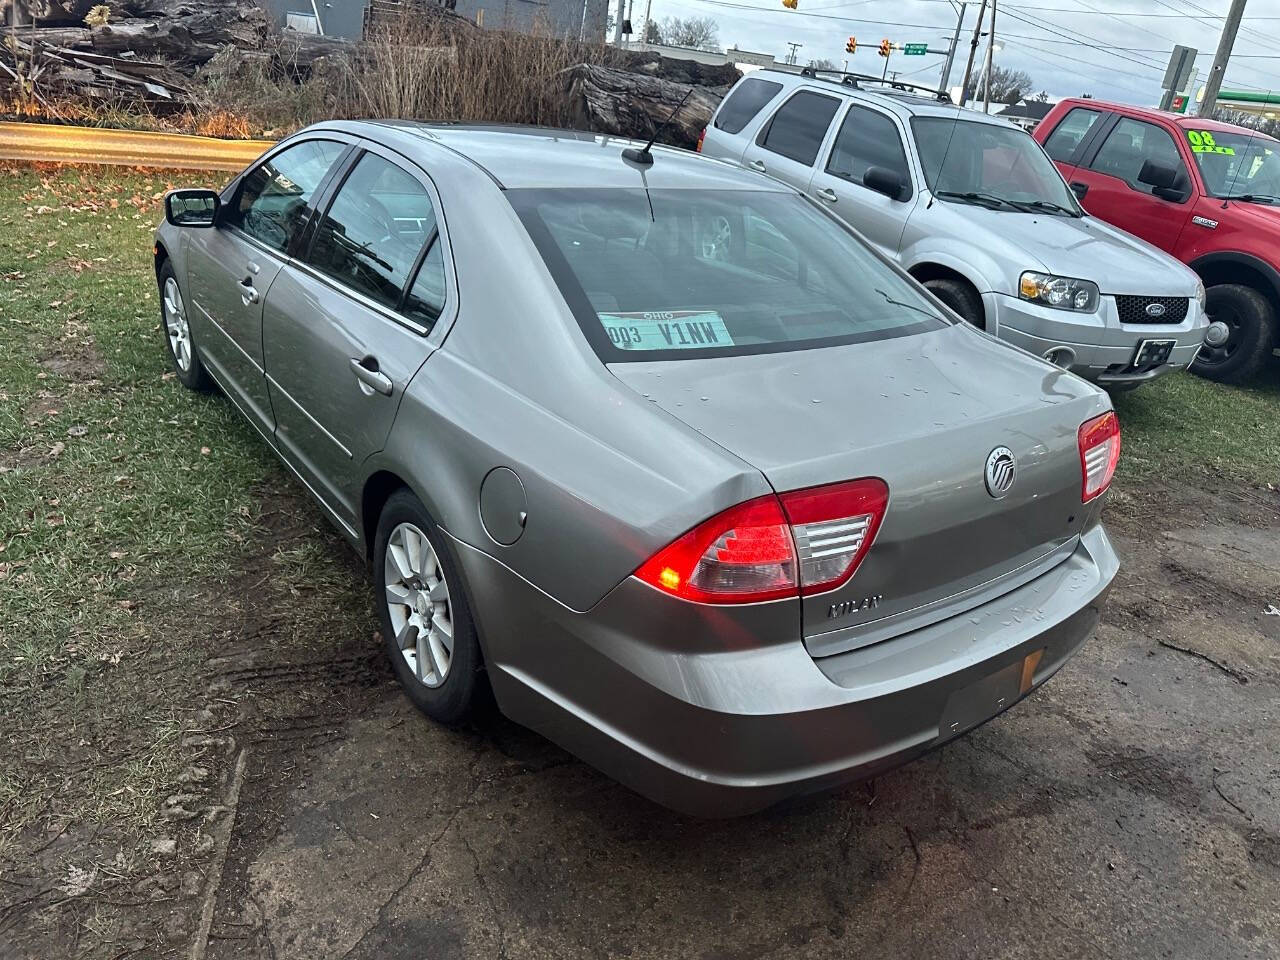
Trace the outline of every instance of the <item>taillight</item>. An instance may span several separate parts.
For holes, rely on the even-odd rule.
[[[696,146],[696,152],[702,152],[704,142],[706,134],[706,128],[703,128],[699,135]]]
[[[1111,483],[1120,455],[1121,443],[1119,422],[1115,412],[1108,412],[1083,424],[1078,430],[1078,442],[1082,473],[1082,502],[1088,502],[1103,493]]]
[[[882,480],[870,478],[758,498],[728,509],[698,525],[643,564],[634,575],[657,588],[685,599],[709,603],[740,603],[761,601],[830,590],[849,580],[874,540],[887,506],[888,488]]]

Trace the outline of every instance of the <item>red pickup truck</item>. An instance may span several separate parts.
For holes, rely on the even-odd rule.
[[[1280,312],[1280,141],[1236,125],[1089,99],[1067,99],[1055,106],[1034,132],[1088,212],[1161,248],[1195,269],[1207,289],[1207,311],[1212,322],[1192,370],[1214,380],[1237,383],[1256,375],[1270,358],[1277,343]]]

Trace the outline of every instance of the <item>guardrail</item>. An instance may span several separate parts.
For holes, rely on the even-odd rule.
[[[272,141],[240,141],[167,133],[83,127],[38,123],[4,122],[0,124],[0,159],[157,167],[180,169],[220,170],[238,172],[273,145]]]

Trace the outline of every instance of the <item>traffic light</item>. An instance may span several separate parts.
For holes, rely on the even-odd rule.
[[[782,5],[786,8],[794,10],[798,7],[798,0],[782,0]]]
[[[846,45],[846,52],[852,54],[856,53],[857,45],[856,38],[852,36],[848,38]]]
[[[892,49],[892,42],[888,39],[883,39],[880,43],[878,52],[881,57],[889,58]]]

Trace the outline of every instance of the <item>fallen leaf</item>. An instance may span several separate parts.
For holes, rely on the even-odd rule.
[[[80,437],[85,435],[89,432],[87,426],[80,424],[71,426],[67,431],[67,435],[71,437]]]

